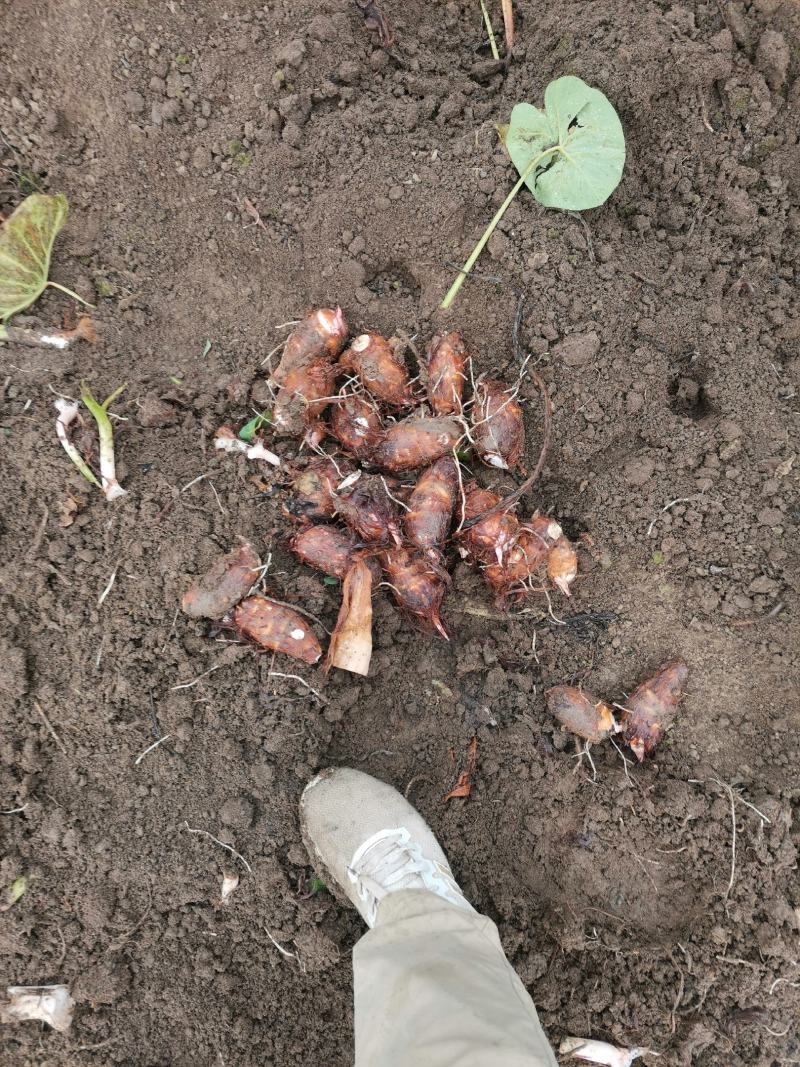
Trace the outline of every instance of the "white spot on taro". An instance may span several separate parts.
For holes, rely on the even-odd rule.
[[[42,334],[40,340],[43,344],[51,346],[61,350],[66,349],[69,345],[69,340],[61,336]]]
[[[364,334],[357,337],[352,343],[351,347],[353,351],[358,352],[364,351],[370,343],[370,337],[368,334]]]
[[[367,429],[369,425],[368,421],[365,417],[361,416],[354,419],[354,423],[358,426]]]
[[[562,534],[562,530],[560,526],[557,522],[551,522],[548,527],[547,532],[547,538],[554,540],[558,540]]]
[[[290,632],[290,637],[295,640],[300,641],[305,637],[305,632],[302,628],[297,628]]]
[[[502,469],[508,469],[506,462],[500,455],[493,453],[485,455],[484,459],[488,464],[494,467]]]

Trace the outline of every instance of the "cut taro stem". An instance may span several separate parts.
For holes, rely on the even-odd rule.
[[[440,305],[440,310],[448,310],[458,294],[462,285],[503,216],[521,188],[543,160],[556,152],[563,151],[561,146],[556,145],[539,154],[527,166],[491,221],[462,268]]]
[[[324,665],[326,673],[333,666],[364,676],[368,674],[372,650],[372,573],[368,565],[362,558],[352,564],[344,579],[342,592],[343,600]]]
[[[610,1067],[630,1067],[633,1061],[644,1055],[660,1056],[648,1048],[636,1047],[628,1049],[615,1046],[607,1042],[582,1038],[568,1037],[562,1040],[559,1049],[560,1055]]]
[[[55,407],[58,412],[56,427],[58,438],[67,454],[71,460],[86,480],[95,485],[101,485],[98,480],[69,438],[69,428],[74,421],[79,418],[79,406],[77,402],[69,401],[64,398],[60,397],[55,402]]]
[[[120,386],[101,404],[96,401],[87,385],[81,384],[81,398],[97,423],[100,445],[100,469],[102,488],[106,498],[109,502],[126,495],[127,491],[121,487],[116,478],[113,436],[113,429],[108,414],[108,408],[120,395],[127,385]]]
[[[280,466],[281,462],[279,456],[267,449],[259,440],[254,444],[249,444],[245,441],[237,438],[229,427],[223,426],[217,432],[214,443],[216,449],[228,452],[241,452],[249,459],[262,459],[274,466]]]

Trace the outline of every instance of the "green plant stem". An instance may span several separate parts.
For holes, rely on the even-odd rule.
[[[46,285],[54,288],[77,300],[85,306],[93,308],[97,306],[90,303],[73,291],[62,285],[53,281],[49,280]]]
[[[81,399],[94,418],[97,425],[100,445],[100,467],[102,487],[107,500],[111,501],[125,494],[125,490],[120,486],[116,478],[113,436],[113,428],[107,412],[109,407],[127,386],[118,387],[102,404],[97,402],[88,386],[82,383],[81,390]]]
[[[485,24],[489,39],[490,48],[495,61],[499,61],[500,57],[491,21],[484,0],[480,0],[480,4]]]
[[[444,298],[440,306],[440,310],[448,310],[452,304],[465,280],[492,234],[510,205],[517,194],[542,160],[556,152],[561,151],[561,147],[557,145],[542,152],[529,163],[508,195],[501,205],[478,242]]]

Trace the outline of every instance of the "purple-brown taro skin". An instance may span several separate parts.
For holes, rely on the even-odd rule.
[[[674,719],[688,674],[688,666],[680,660],[673,660],[663,665],[654,677],[642,683],[627,700],[620,720],[625,742],[629,745],[640,762],[647,756],[651,756],[660,742],[666,729]]]
[[[350,568],[352,562],[353,540],[351,536],[332,526],[326,525],[312,525],[306,527],[294,536],[289,543],[290,549],[303,563],[332,577],[343,579]]]
[[[334,497],[335,489],[353,470],[350,463],[339,458],[335,464],[332,460],[320,457],[310,461],[304,470],[295,475],[291,484],[293,495],[284,503],[284,510],[291,518],[302,522],[322,520],[332,518],[336,511]]]
[[[292,609],[262,596],[252,596],[243,601],[234,611],[233,623],[237,630],[263,648],[282,653],[309,664],[317,663],[322,654],[321,645],[311,629],[307,620]]]
[[[616,727],[612,711],[609,705],[593,696],[571,686],[557,686],[548,690],[546,696],[548,710],[565,729],[591,743],[597,743],[610,736]]]
[[[459,483],[456,459],[452,456],[444,456],[438,460],[421,475],[408,501],[409,510],[404,513],[403,524],[407,539],[414,546],[423,550],[443,546],[452,523]]]
[[[341,369],[356,375],[363,385],[372,396],[393,407],[407,407],[412,405],[414,400],[407,367],[391,342],[377,334],[365,333],[355,338],[341,357],[339,365]]]
[[[429,402],[433,411],[437,416],[452,415],[460,415],[462,411],[462,398],[467,358],[466,348],[459,334],[455,330],[444,334],[436,334],[427,348],[426,357],[428,378],[427,389]]]
[[[244,543],[217,560],[212,566],[184,595],[181,602],[182,611],[193,618],[220,619],[233,609],[259,579],[261,562],[254,550],[248,543]]]
[[[288,376],[291,371],[304,369],[319,361],[333,362],[339,354],[347,337],[349,330],[339,307],[335,309],[323,308],[311,310],[290,335],[287,340],[282,357],[272,376],[278,384],[284,385]]]
[[[436,631],[446,640],[450,640],[440,618],[441,603],[450,580],[442,559],[433,549],[423,554],[401,546],[387,550],[381,556],[381,562],[398,607],[425,633]]]
[[[431,464],[443,456],[453,453],[463,433],[462,427],[457,420],[445,417],[433,418],[411,417],[395,424],[390,428],[373,455],[373,462],[382,469],[395,473],[413,470]]]
[[[397,506],[388,494],[384,480],[377,476],[362,474],[353,487],[344,495],[336,496],[335,501],[339,517],[364,541],[369,543],[384,544],[391,542],[401,544],[400,520]]]
[[[512,469],[517,466],[524,450],[525,436],[522,410],[514,395],[514,391],[501,382],[493,379],[483,379],[477,383],[472,412],[472,438],[477,452],[483,462],[490,466],[502,469]]]
[[[368,461],[382,439],[383,433],[383,426],[381,418],[373,402],[363,396],[352,393],[340,396],[332,405],[330,420],[331,432],[348,454],[359,460]]]

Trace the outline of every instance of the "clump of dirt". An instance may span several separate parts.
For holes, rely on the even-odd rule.
[[[779,2],[516,5],[519,45],[507,71],[491,68],[477,4],[384,3],[395,42],[386,50],[350,2],[197,3],[153,6],[122,2],[86,15],[80,5],[6,5],[0,18],[0,213],[36,188],[68,194],[72,217],[57,247],[52,277],[95,301],[100,343],[59,352],[0,348],[2,366],[0,788],[1,886],[26,873],[28,891],[3,917],[0,945],[7,984],[68,983],[78,1004],[68,1034],[8,1026],[0,1036],[9,1063],[168,1063],[346,1064],[352,1061],[350,950],[363,928],[313,881],[297,828],[297,796],[322,765],[352,763],[405,789],[435,828],[470,899],[494,920],[554,1042],[569,1031],[655,1047],[665,1064],[778,1064],[800,1059],[798,840],[798,372],[798,8]],[[213,452],[211,434],[263,394],[264,362],[292,320],[313,304],[341,303],[354,327],[428,336],[443,324],[435,307],[514,177],[491,126],[566,72],[601,88],[620,112],[630,148],[623,182],[606,206],[580,217],[547,211],[522,194],[510,209],[447,321],[463,332],[480,371],[504,372],[515,358],[510,334],[520,292],[527,296],[524,344],[552,395],[556,441],[533,501],[582,541],[582,575],[567,613],[502,616],[468,567],[457,567],[449,603],[451,643],[420,642],[387,602],[377,601],[372,677],[302,675],[322,699],[243,646],[207,639],[203,626],[175,614],[189,580],[242,536],[273,557],[274,588],[333,626],[339,594],[294,561],[283,544],[276,475]],[[543,690],[559,682],[623,694],[671,655],[690,664],[687,698],[655,761],[627,768],[612,747],[597,752],[594,784],[545,710]],[[130,495],[111,507],[70,469],[54,435],[53,391],[76,396],[83,377],[103,396],[127,379],[116,428],[119,474]],[[480,740],[471,798],[444,803],[473,734]],[[49,291],[32,310],[51,327],[74,310],[64,296]],[[536,459],[539,397],[526,382],[531,457]],[[218,907],[223,871],[237,867],[242,881],[226,906]],[[233,846],[253,872],[218,845],[187,825]]]

